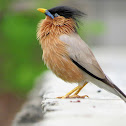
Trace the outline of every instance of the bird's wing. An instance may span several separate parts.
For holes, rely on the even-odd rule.
[[[65,42],[68,46],[67,45],[67,50],[69,54],[70,59],[76,64],[74,65],[76,65],[81,69],[93,77],[98,80],[101,80],[99,81],[104,83],[100,83],[100,85],[96,83],[96,85],[118,96],[126,102],[126,95],[114,84],[113,83],[104,73],[100,67],[93,54],[86,43],[82,40],[78,34],[73,34],[69,35],[63,34],[65,35],[62,35],[58,38],[63,42]]]
[[[74,34],[68,35],[64,34],[59,37],[59,39],[63,42],[65,42],[68,46],[67,45],[67,50],[72,61],[79,67],[87,73],[94,77],[98,79],[103,79],[105,78],[105,74],[104,73],[100,67],[93,54],[87,44],[82,40],[78,34]]]

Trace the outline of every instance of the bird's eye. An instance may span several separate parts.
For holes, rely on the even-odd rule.
[[[56,12],[54,16],[56,17],[60,16],[60,14],[59,16]]]

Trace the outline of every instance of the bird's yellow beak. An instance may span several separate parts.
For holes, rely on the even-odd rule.
[[[46,9],[42,8],[38,8],[37,10],[45,14],[46,15],[47,15],[53,19],[54,19],[54,16]]]
[[[38,8],[37,10],[45,14],[47,9],[42,8]]]

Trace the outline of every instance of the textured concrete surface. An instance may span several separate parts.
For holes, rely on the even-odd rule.
[[[126,103],[124,103],[121,99],[116,96],[101,89],[90,83],[87,85],[85,87],[80,93],[80,95],[85,95],[85,94],[89,96],[89,98],[83,99],[56,99],[57,96],[62,96],[64,95],[71,90],[77,85],[75,84],[70,84],[63,81],[58,78],[52,73],[49,71],[45,73],[44,77],[39,77],[36,82],[36,88],[32,91],[31,92],[28,99],[29,99],[22,109],[17,115],[14,121],[13,126],[65,126],[63,125],[70,126],[77,126],[75,125],[84,126],[104,126],[108,125],[113,126],[126,126]],[[100,47],[96,49],[94,47],[93,51],[106,74],[110,77],[117,86],[126,93],[126,52],[125,47],[111,48],[102,48]]]

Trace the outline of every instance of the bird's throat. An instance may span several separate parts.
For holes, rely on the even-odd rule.
[[[71,19],[67,19],[61,16],[56,17],[53,19],[51,19],[51,18],[47,16],[46,19],[41,21],[38,26],[37,34],[37,38],[41,41],[42,39],[46,39],[47,37],[52,36],[58,37],[63,34],[70,34],[74,32],[76,32],[76,25],[73,19],[69,18]]]

